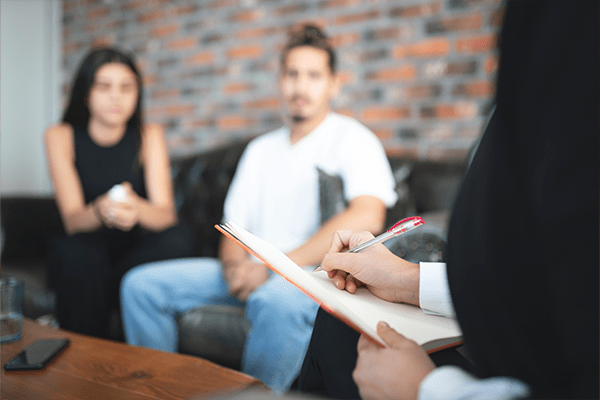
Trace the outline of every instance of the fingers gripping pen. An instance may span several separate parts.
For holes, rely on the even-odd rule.
[[[347,251],[350,253],[356,253],[364,251],[372,247],[377,244],[382,243],[392,238],[407,232],[425,223],[421,217],[415,216],[416,217],[411,217],[401,220],[385,232],[372,239],[361,244]],[[312,271],[315,272],[321,270],[321,266],[319,265]]]

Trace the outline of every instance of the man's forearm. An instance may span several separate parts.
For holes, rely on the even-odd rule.
[[[301,246],[287,254],[296,264],[303,266],[316,265],[320,263],[322,259],[329,249],[331,244],[331,238],[335,231],[342,229],[347,229],[359,231],[369,231],[374,234],[380,233],[384,228],[386,213],[386,208],[383,202],[377,198],[369,196],[362,196],[353,200],[348,207],[343,211],[329,219],[318,231]]]
[[[227,237],[223,236],[221,239],[219,249],[219,258],[224,268],[237,265],[238,264],[249,259],[249,255],[243,248]]]

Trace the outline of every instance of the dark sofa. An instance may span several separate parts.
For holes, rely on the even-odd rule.
[[[463,162],[445,161],[435,162],[411,161],[389,156],[397,183],[398,203],[388,211],[387,227],[407,216],[421,215],[426,221],[424,226],[387,244],[390,249],[400,256],[412,261],[436,261],[443,258],[447,217],[465,169]],[[19,277],[25,281],[25,317],[36,318],[53,314],[55,298],[52,288],[53,276],[45,270],[45,257],[53,235],[63,233],[60,217],[53,198],[48,197],[1,197],[0,202],[3,247],[0,274]],[[176,205],[180,219],[187,222],[196,232],[196,256],[216,257],[221,235],[213,226],[221,220],[224,199],[239,159],[247,143],[240,141],[210,151],[172,159],[172,174],[174,182]],[[209,359],[233,368],[239,368],[242,347],[249,327],[241,311],[227,307],[212,307],[192,310],[179,317],[180,351]],[[326,219],[343,207],[344,201],[341,195],[341,182],[338,178],[321,174],[321,220]],[[121,339],[118,313],[114,319],[114,339]]]

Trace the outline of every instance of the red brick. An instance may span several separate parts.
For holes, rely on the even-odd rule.
[[[389,129],[373,129],[374,134],[382,141],[390,139],[393,137],[393,132]]]
[[[74,8],[80,8],[82,9],[92,5],[97,1],[94,0],[74,0],[76,1],[71,1],[67,3],[65,9],[67,8],[70,10]]]
[[[394,120],[406,118],[410,116],[410,109],[406,107],[394,107],[374,106],[369,108],[363,109],[362,117],[363,121],[372,122]]]
[[[156,27],[152,29],[151,28],[150,34],[154,37],[162,37],[166,36],[171,35],[176,32],[179,28],[178,24],[171,24],[169,25],[164,25]]]
[[[472,118],[476,116],[478,111],[478,108],[476,104],[471,102],[461,102],[453,104],[441,104],[431,107],[423,107],[421,110],[421,118],[427,119],[431,118],[450,119],[459,119]]]
[[[380,14],[378,10],[372,10],[366,12],[341,16],[335,17],[335,24],[348,24],[366,21],[375,19],[379,18]]]
[[[111,46],[115,44],[115,38],[110,36],[102,36],[94,39],[91,44],[91,47],[94,48],[106,47]]]
[[[62,47],[63,53],[67,54],[73,52],[77,51],[78,49],[82,47],[82,44],[78,42],[65,42]]]
[[[355,115],[353,110],[345,108],[341,109],[336,109],[335,112],[339,114],[347,116],[353,118],[355,118]]]
[[[147,4],[149,2],[146,0],[130,0],[121,6],[123,10],[133,10],[141,7]]]
[[[428,149],[426,155],[426,159],[432,161],[457,162],[461,162],[465,160],[469,152],[469,148],[448,148],[446,144],[446,146],[438,148],[432,148]]]
[[[179,148],[183,149],[188,148],[196,143],[196,139],[190,136],[176,135],[166,135],[167,146],[169,150],[174,150]]]
[[[196,47],[198,44],[198,38],[196,37],[190,36],[192,37],[186,37],[174,40],[170,42],[166,45],[167,48],[172,49],[188,49]]]
[[[194,55],[187,58],[186,59],[187,64],[198,65],[211,63],[214,61],[215,57],[213,52],[207,51],[203,51],[205,52],[199,52]]]
[[[157,116],[182,116],[191,114],[195,110],[195,106],[191,105],[183,105],[172,105],[161,107],[155,107],[151,108],[147,111],[148,115]]]
[[[368,78],[370,79],[382,81],[400,81],[409,80],[413,79],[416,75],[416,68],[412,65],[404,65],[406,66],[381,69],[369,75]]]
[[[482,15],[478,12],[474,14],[441,19],[437,21],[433,21],[426,24],[426,29],[428,33],[432,34],[456,31],[460,31],[480,29],[482,25]]]
[[[364,52],[360,54],[359,59],[362,62],[371,62],[384,59],[388,59],[389,57],[389,53],[388,49],[384,48],[374,48],[376,49],[371,49]]]
[[[323,19],[325,18],[321,18],[315,17],[317,18],[312,18],[308,20],[299,20],[293,24],[293,26],[288,29],[295,30],[307,24],[314,25],[323,30],[327,31],[329,23],[329,20]]]
[[[256,9],[251,9],[253,10],[248,10],[240,11],[233,13],[229,18],[230,21],[235,22],[249,22],[258,20],[262,15],[262,14],[263,13]]]
[[[144,58],[138,57],[135,63],[137,68],[139,72],[143,74],[147,68],[148,67],[148,63],[146,59]]]
[[[197,9],[197,6],[192,4],[188,4],[190,5],[185,5],[177,7],[172,8],[170,11],[171,11],[171,15],[179,15],[177,16],[183,15],[190,14],[194,13]]]
[[[446,125],[437,125],[437,126],[421,129],[420,134],[421,137],[428,140],[437,140],[435,141],[446,140],[452,138],[454,134],[453,130],[450,126]]]
[[[396,27],[388,28],[375,29],[365,32],[364,37],[365,41],[371,41],[389,39],[397,39],[400,35],[400,28]]]
[[[278,98],[274,97],[275,98],[267,98],[255,100],[248,101],[244,103],[244,108],[252,108],[271,109],[275,109],[279,108],[279,102]]]
[[[155,99],[159,99],[166,98],[175,97],[180,95],[180,91],[177,89],[160,89],[162,90],[157,90],[153,91],[151,97]]]
[[[63,0],[63,11],[65,14],[74,9],[76,6],[74,2],[74,1],[65,0],[64,2]]]
[[[123,20],[114,20],[105,24],[104,29],[106,31],[114,31],[119,30],[125,27],[126,22]]]
[[[478,36],[472,37],[468,37],[457,41],[456,44],[457,51],[465,53],[479,52],[483,52],[488,51],[495,49],[496,45],[496,34],[491,34],[489,35]]]
[[[144,86],[149,86],[156,83],[160,82],[160,78],[156,75],[154,75],[144,74],[142,78],[142,79]]]
[[[397,58],[410,57],[439,57],[448,54],[449,50],[449,44],[447,38],[437,38],[433,39],[430,39],[416,43],[407,45],[402,45],[395,47],[393,55]]]
[[[357,5],[361,3],[360,0],[323,0],[319,5],[320,8],[325,8],[344,7],[348,7]]]
[[[247,45],[243,46],[239,46],[227,50],[227,57],[235,59],[244,58],[256,58],[262,55],[264,50],[262,46],[256,45]]]
[[[463,74],[470,75],[474,75],[477,71],[477,65],[478,65],[476,61],[455,61],[448,63],[445,71],[446,75],[459,75]]]
[[[237,38],[245,39],[246,38],[261,38],[267,36],[273,35],[279,32],[280,29],[277,27],[267,27],[263,28],[255,28],[242,30],[237,32],[236,35]]]
[[[94,10],[92,10],[86,14],[86,18],[89,20],[95,20],[103,17],[109,14],[111,10],[107,7],[101,7]]]
[[[495,89],[495,85],[491,82],[486,80],[480,80],[460,84],[456,85],[453,91],[453,95],[458,96],[462,95],[472,97],[478,97],[489,96],[493,93]]]
[[[355,32],[350,32],[352,33],[348,33],[337,35],[331,36],[330,39],[332,46],[337,47],[341,47],[357,43],[359,39],[359,35]]]
[[[227,130],[232,130],[241,128],[245,128],[256,123],[256,120],[252,118],[235,115],[230,115],[228,116],[224,116],[218,119],[216,122],[218,129]]]
[[[421,84],[417,85],[408,87],[404,90],[404,94],[407,98],[416,99],[420,99],[433,98],[437,97],[441,94],[442,90],[441,85],[427,84]]]
[[[385,149],[386,154],[389,158],[394,159],[394,158],[398,159],[415,160],[419,159],[419,150],[412,146],[400,146],[386,146]]]
[[[485,6],[489,7],[491,5],[495,5],[504,2],[504,0],[452,0],[448,3],[449,9],[462,9],[478,7]]]
[[[252,84],[247,83],[243,82],[237,82],[235,83],[230,83],[226,85],[223,89],[223,92],[227,94],[235,94],[246,91],[250,91],[256,87]]]
[[[308,5],[304,3],[300,3],[302,4],[292,4],[288,6],[279,7],[274,10],[273,9],[273,14],[277,16],[282,17],[287,16],[291,14],[298,14],[303,12],[307,10],[308,9]]]
[[[478,125],[464,127],[461,129],[459,133],[460,137],[465,138],[470,138],[475,139],[479,137],[481,135],[482,131],[482,125],[480,124],[476,124]]]
[[[490,14],[490,25],[493,27],[499,28],[502,24],[505,16],[505,11],[506,11],[504,7],[500,7],[499,9],[495,11]]]
[[[238,0],[216,0],[209,4],[210,9],[211,8],[220,8],[224,7],[237,6],[238,4]]]
[[[191,121],[187,121],[183,124],[187,127],[192,128],[206,128],[211,127],[215,125],[215,120],[211,118],[206,118],[202,119],[196,119]]]
[[[338,71],[338,73],[337,74],[342,84],[348,84],[354,81],[355,77],[353,73],[350,71],[346,71],[348,70],[344,71]]]
[[[435,14],[439,12],[441,8],[440,2],[431,2],[433,3],[415,5],[399,7],[396,7],[390,10],[390,16],[399,18],[418,17],[429,16]]]
[[[488,74],[494,73],[497,71],[498,67],[498,57],[494,55],[495,56],[488,56],[484,62],[484,71]]]
[[[157,20],[164,18],[165,14],[162,10],[158,10],[139,15],[137,18],[137,22],[144,24],[145,23],[149,23],[154,22]]]

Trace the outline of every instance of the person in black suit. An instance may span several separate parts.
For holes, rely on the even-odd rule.
[[[383,350],[320,310],[299,381],[299,390],[333,397],[394,398],[599,398],[599,167],[598,163],[600,122],[599,2],[540,2],[508,2],[501,37],[495,111],[485,131],[456,200],[449,227],[446,258],[448,282],[452,303],[464,334],[466,348],[473,366],[473,374],[455,366],[437,367],[418,345],[381,323],[378,332],[390,346]],[[384,248],[359,254],[339,254],[341,247],[367,239],[370,235],[341,232],[321,266],[347,290],[353,291],[356,285],[380,285],[368,271],[378,268],[392,276],[400,265],[413,272],[415,268],[390,259]],[[411,287],[395,287],[415,291],[414,280]],[[379,274],[380,282],[390,282]]]

